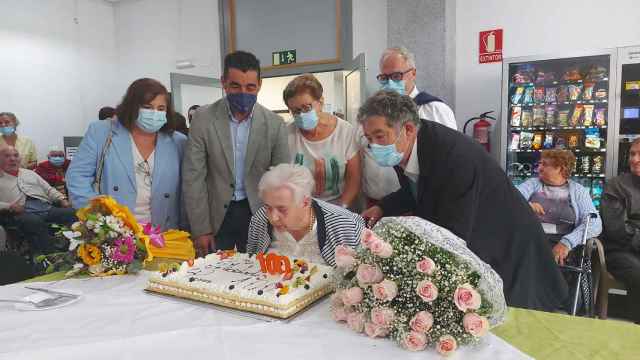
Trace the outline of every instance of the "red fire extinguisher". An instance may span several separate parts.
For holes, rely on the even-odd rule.
[[[464,125],[463,129],[463,133],[466,134],[467,125],[471,122],[477,120],[477,121],[473,126],[473,132],[472,137],[490,153],[490,128],[492,123],[487,120],[491,120],[496,121],[495,117],[488,115],[494,112],[492,111],[488,111],[476,117],[469,119]]]

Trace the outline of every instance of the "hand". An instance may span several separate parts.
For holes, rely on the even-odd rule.
[[[68,200],[64,199],[60,201],[60,207],[65,208],[70,208],[71,206],[70,202]]]
[[[365,220],[366,221],[366,225],[368,228],[372,228],[383,215],[383,211],[381,207],[379,206],[374,206],[364,211],[361,215]]]
[[[17,215],[23,213],[24,211],[24,204],[20,204],[19,200],[15,202],[9,207],[9,210],[13,213]]]
[[[195,239],[194,243],[196,250],[197,257],[204,257],[209,253],[209,249],[215,248],[215,241],[212,234],[205,234],[200,236]]]
[[[554,256],[554,260],[560,265],[564,265],[565,263],[565,259],[566,259],[568,255],[570,250],[568,247],[563,244],[559,242],[553,247],[552,251]]]
[[[546,213],[540,203],[530,202],[530,205],[536,215],[541,216],[542,216]]]

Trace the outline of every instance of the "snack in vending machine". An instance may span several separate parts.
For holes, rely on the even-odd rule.
[[[605,100],[607,97],[607,89],[603,88],[598,88],[595,93],[595,99],[600,100]]]
[[[592,82],[605,80],[607,78],[608,70],[603,65],[592,64],[587,71],[587,76],[586,74],[585,80],[594,81]]]
[[[585,105],[583,106],[584,110],[583,121],[582,125],[586,127],[589,127],[594,125],[593,118],[594,109],[594,105]]]
[[[535,75],[535,70],[532,64],[522,64],[517,67],[516,73],[513,76],[513,82],[518,84],[527,83],[533,82]]]
[[[520,138],[520,134],[516,133],[513,133],[511,138],[510,149],[511,150],[518,150],[520,145],[519,146]]]
[[[588,100],[592,100],[593,97],[594,83],[590,82],[591,83],[584,83],[583,100],[590,101]]]
[[[536,127],[544,127],[545,125],[545,111],[544,107],[540,105],[537,105],[533,107],[533,126]]]
[[[582,74],[581,74],[578,66],[574,64],[574,66],[569,67],[565,73],[563,75],[563,80],[568,81],[575,81],[582,80]]]
[[[556,136],[555,146],[554,148],[556,149],[563,150],[567,149],[567,140],[565,136],[559,134],[557,135]]]
[[[595,110],[595,122],[596,126],[602,127],[606,125],[606,108],[598,108],[596,109]]]
[[[532,148],[532,142],[534,134],[530,132],[526,132],[522,131],[520,135],[520,149],[524,150],[528,150]]]
[[[554,135],[550,133],[546,133],[545,136],[543,146],[544,149],[552,149],[553,147],[553,143]]]
[[[521,121],[521,126],[524,127],[531,127],[533,126],[532,115],[532,110],[528,109],[530,110],[522,110]]]
[[[541,149],[543,145],[543,141],[544,133],[540,132],[536,132],[534,135],[532,143],[532,148],[535,150],[539,150]]]
[[[526,104],[532,104],[533,102],[533,97],[534,87],[532,86],[527,86],[525,89],[524,94],[524,98],[523,103]]]
[[[597,128],[589,128],[585,130],[585,147],[591,149],[599,149],[601,145],[601,141],[599,129]]]
[[[541,103],[545,102],[545,88],[543,87],[536,87],[534,90],[534,102],[537,103]]]
[[[594,179],[592,183],[591,190],[591,195],[593,199],[599,199],[602,197],[604,185],[604,180],[600,179]]]
[[[548,87],[547,89],[546,87],[545,98],[545,102],[548,103],[556,103],[557,101],[557,88],[555,87]]]
[[[561,127],[568,127],[569,125],[569,110],[560,110],[558,113],[557,125]]]
[[[570,149],[574,149],[578,147],[580,142],[580,134],[576,133],[569,133],[568,136],[567,140],[568,146]]]
[[[515,104],[519,104],[523,96],[524,92],[524,88],[523,86],[520,86],[516,87],[515,91],[511,98],[511,103],[515,105]]]
[[[576,101],[579,99],[582,92],[582,84],[576,85],[573,84],[568,86],[569,94],[569,100],[572,101]]]
[[[557,101],[558,103],[562,103],[567,102],[567,101],[569,97],[569,90],[567,85],[560,85],[559,88],[557,96]]]
[[[574,109],[569,123],[570,126],[574,127],[581,126],[580,121],[583,109],[583,105],[581,104],[577,104]]]
[[[511,126],[513,127],[517,127],[521,126],[521,120],[522,108],[519,106],[513,106],[511,112]]]
[[[604,156],[602,155],[597,155],[592,157],[592,166],[591,170],[592,174],[597,175],[599,175],[603,173],[604,160]]]
[[[545,121],[547,125],[548,126],[552,126],[557,123],[556,122],[556,109],[557,109],[556,105],[547,105],[545,108],[545,114],[546,116]]]
[[[591,164],[590,162],[590,158],[588,155],[584,155],[580,157],[580,173],[586,175],[590,173]]]

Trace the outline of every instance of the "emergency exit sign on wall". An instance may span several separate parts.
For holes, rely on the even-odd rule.
[[[479,63],[487,63],[502,62],[503,35],[503,29],[495,29],[493,30],[483,31],[479,33]]]
[[[277,52],[273,52],[272,55],[272,62],[274,66],[291,64],[296,63],[296,51],[295,49],[293,50],[285,50]]]

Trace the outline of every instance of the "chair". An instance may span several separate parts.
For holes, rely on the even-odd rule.
[[[597,308],[596,311],[599,319],[607,319],[608,313],[608,297],[610,289],[627,290],[627,287],[622,283],[615,279],[607,270],[604,250],[602,244],[598,240],[597,245],[597,250],[598,256],[596,259],[594,269],[594,273],[598,272],[599,282],[597,289],[597,295],[595,303]]]

